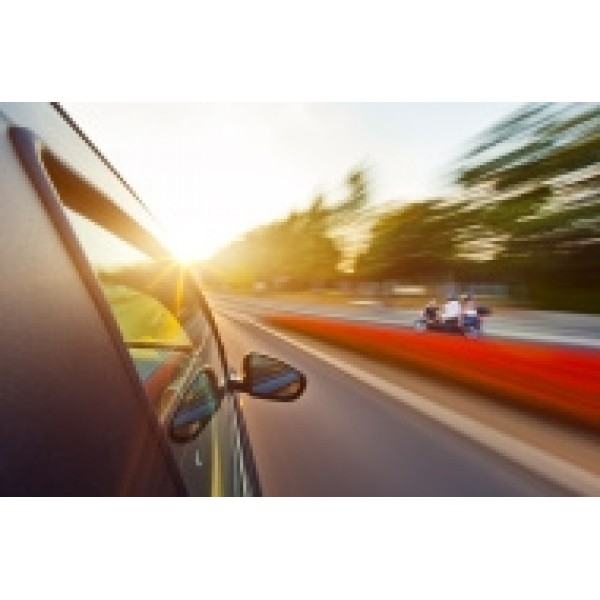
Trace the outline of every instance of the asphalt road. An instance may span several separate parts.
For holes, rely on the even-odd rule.
[[[294,403],[276,403],[243,396],[242,402],[263,492],[266,496],[531,496],[565,495],[570,492],[402,404],[365,382],[352,377],[317,358],[243,320],[217,309],[217,319],[232,366],[239,368],[244,354],[254,349],[289,362],[307,375],[309,385],[304,395]]]

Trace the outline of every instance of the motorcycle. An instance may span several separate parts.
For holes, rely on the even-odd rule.
[[[476,306],[477,315],[465,315],[461,320],[455,318],[444,320],[439,317],[437,308],[431,311],[427,316],[423,315],[414,321],[413,327],[417,331],[433,331],[445,333],[463,335],[467,337],[476,338],[483,334],[483,317],[490,315],[492,310],[485,306]]]

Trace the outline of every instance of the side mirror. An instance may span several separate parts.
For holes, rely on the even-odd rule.
[[[196,376],[184,395],[182,400],[171,421],[169,429],[170,435],[173,440],[180,443],[189,441],[195,438],[208,423],[219,407],[223,392],[219,385],[214,370],[210,367],[204,367]]]
[[[241,381],[233,378],[230,380],[233,390],[243,392],[255,397],[284,402],[292,401],[298,398],[304,391],[306,387],[306,377],[299,371],[282,361],[256,352],[252,352],[246,355],[243,360],[243,377]]]

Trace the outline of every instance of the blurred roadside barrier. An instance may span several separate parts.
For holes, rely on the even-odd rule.
[[[369,324],[310,316],[283,314],[269,314],[262,318],[269,324],[320,339],[386,361],[410,365],[442,375],[524,405],[586,424],[600,429],[600,351],[555,345],[492,339],[474,340],[453,335],[407,331]]]

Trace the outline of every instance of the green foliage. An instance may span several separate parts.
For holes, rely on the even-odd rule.
[[[346,180],[349,190],[347,197],[337,204],[329,205],[323,195],[317,195],[306,210],[293,212],[284,219],[257,228],[249,232],[241,239],[226,247],[215,256],[207,267],[213,273],[220,273],[221,279],[230,285],[241,289],[250,288],[259,283],[278,289],[299,289],[330,282],[341,276],[339,268],[343,257],[343,244],[348,226],[352,224],[358,211],[364,208],[368,200],[368,190],[364,170],[357,169],[351,172]]]
[[[579,290],[596,287],[600,250],[600,106],[587,104],[545,105],[522,108],[519,114],[500,123],[484,136],[484,141],[465,157],[458,179],[471,193],[478,191],[487,198],[487,208],[481,215],[484,226],[506,237],[493,265],[507,279],[520,279],[528,283],[532,297],[541,298],[552,307],[552,288],[556,289],[556,304],[568,305],[568,297],[581,297],[580,293],[565,293],[565,289]],[[496,156],[490,157],[491,149],[496,150]],[[507,143],[512,150],[506,152]]]
[[[430,200],[393,209],[381,215],[373,226],[371,242],[356,263],[356,274],[363,279],[395,278],[415,282],[439,281],[450,278],[456,281],[493,281],[516,284],[528,289],[529,298],[540,307],[599,311],[597,273],[600,262],[600,106],[596,104],[534,104],[525,106],[479,136],[472,148],[460,159],[455,178],[465,192],[460,200]],[[590,291],[586,302],[585,289]]]
[[[433,200],[426,202],[411,204],[384,214],[377,220],[372,229],[372,238],[368,249],[358,257],[355,268],[355,273],[360,279],[405,278],[409,280],[421,280],[424,273],[433,278],[443,275],[453,255],[451,233],[448,227],[439,228],[439,223],[451,217],[451,211],[440,202]]]

